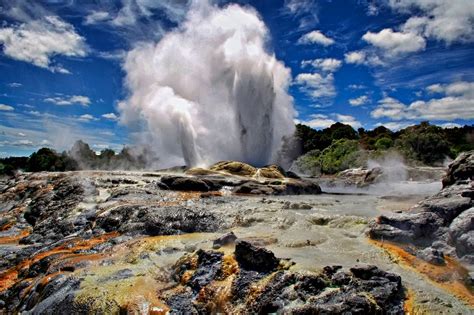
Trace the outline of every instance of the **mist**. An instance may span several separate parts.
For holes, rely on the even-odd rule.
[[[431,167],[411,167],[406,164],[405,160],[401,154],[395,151],[390,151],[376,158],[368,158],[366,167],[370,170],[377,168],[381,169],[382,173],[375,182],[363,187],[359,187],[355,185],[346,185],[342,183],[333,183],[329,185],[323,182],[321,184],[323,191],[331,193],[368,194],[372,195],[389,196],[418,195],[429,195],[438,192],[442,187],[441,182],[441,178],[444,173],[443,169]]]
[[[145,143],[159,157],[161,166],[183,165],[194,166],[205,166],[220,160],[238,160],[259,166],[275,161],[284,136],[293,135],[295,111],[292,97],[287,93],[291,78],[290,70],[268,51],[269,33],[264,23],[254,9],[233,4],[221,8],[204,1],[194,1],[183,23],[176,29],[168,33],[157,43],[143,43],[128,53],[124,66],[126,74],[126,85],[130,92],[129,98],[118,105],[121,116],[121,123],[134,130],[135,143]]]

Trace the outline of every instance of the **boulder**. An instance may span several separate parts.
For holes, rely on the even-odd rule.
[[[445,176],[442,180],[443,188],[454,184],[459,181],[468,180],[472,180],[474,175],[474,151],[465,152],[460,154],[449,166],[447,172]]]
[[[269,165],[258,169],[258,175],[262,177],[274,179],[282,179],[286,177],[287,177],[287,175],[285,171],[280,166],[276,165]]]
[[[274,270],[278,267],[280,260],[276,258],[274,254],[270,251],[265,248],[257,247],[246,241],[240,240],[236,242],[235,253],[235,257],[240,266],[245,269],[249,270],[253,270],[261,272],[270,272]]]
[[[458,257],[463,257],[466,255],[470,255],[470,261],[474,256],[474,208],[470,208],[462,213],[456,218],[452,222],[449,227],[450,242],[455,246]]]
[[[209,168],[212,171],[220,171],[233,175],[245,176],[249,176],[250,177],[255,175],[257,171],[258,170],[254,167],[248,164],[242,162],[234,161],[224,161],[216,163]]]
[[[214,188],[214,190],[219,190],[214,187],[210,187],[207,183],[199,178],[195,177],[169,175],[161,177],[161,183],[165,185],[171,190],[186,191],[194,191],[207,192]]]
[[[220,248],[220,247],[232,244],[237,240],[237,237],[232,231],[223,235],[217,239],[213,241],[213,248],[216,249]]]

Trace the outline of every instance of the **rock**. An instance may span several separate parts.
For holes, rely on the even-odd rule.
[[[170,190],[187,191],[195,191],[206,192],[211,189],[208,184],[204,181],[196,177],[191,177],[179,176],[169,175],[161,177],[161,183],[167,186]]]
[[[191,168],[185,172],[185,174],[190,175],[198,176],[213,175],[217,175],[221,174],[217,171],[214,171],[209,169],[201,168]]]
[[[248,164],[242,162],[232,161],[223,161],[217,163],[213,165],[209,168],[211,171],[220,171],[233,175],[245,176],[250,177],[254,176],[256,174],[257,170],[256,168]]]
[[[454,244],[458,257],[463,257],[466,255],[474,255],[474,208],[470,208],[462,213],[456,218],[452,222],[449,227],[449,231],[450,243]]]
[[[283,269],[281,263],[279,268],[267,268],[265,272],[246,268],[255,266],[243,264],[239,261],[238,244],[245,245],[247,254],[251,245],[238,240],[235,255],[240,268],[235,267],[231,255],[226,256],[221,253],[210,251],[199,251],[192,255],[186,255],[175,265],[176,279],[179,283],[178,287],[165,292],[166,303],[172,307],[174,312],[191,314],[204,313],[215,313],[224,309],[229,313],[243,312],[253,314],[359,314],[403,314],[404,293],[400,276],[385,272],[374,266],[356,266],[345,272],[340,266],[326,266],[322,273],[302,272],[295,272]],[[267,256],[270,252],[266,252],[262,256]],[[191,278],[187,277],[191,273]]]
[[[287,177],[287,175],[285,171],[280,166],[276,165],[269,165],[258,169],[258,175],[262,177],[276,179],[282,179],[286,177]]]
[[[281,194],[293,195],[310,194],[319,194],[322,192],[320,186],[316,183],[310,180],[304,180],[288,179],[284,186],[284,190]]]
[[[449,166],[446,174],[444,178],[442,179],[443,187],[444,188],[452,185],[459,181],[473,180],[474,174],[474,151],[465,152],[460,154]]]
[[[216,249],[220,248],[220,247],[232,244],[237,240],[237,237],[232,231],[226,234],[213,241],[213,248]]]
[[[275,194],[275,190],[271,187],[267,185],[258,183],[259,182],[246,182],[238,186],[233,189],[233,193],[240,194],[245,194],[264,195],[268,195]]]
[[[370,238],[388,240],[405,244],[415,244],[414,252],[417,256],[433,264],[444,264],[444,254],[455,254],[457,258],[469,264],[474,264],[474,219],[474,205],[473,201],[474,191],[471,178],[474,170],[474,152],[468,152],[461,155],[450,165],[446,176],[443,180],[443,189],[438,193],[424,200],[407,212],[386,216],[381,216],[369,224],[369,229],[367,233]]]
[[[275,256],[272,252],[264,248],[257,247],[246,241],[240,240],[236,242],[235,255],[237,261],[242,268],[249,270],[253,270],[263,272],[270,272],[274,270],[278,267],[280,261]]]
[[[291,171],[287,171],[286,174],[287,178],[300,179],[302,178],[297,174],[296,173]]]
[[[443,252],[437,250],[430,247],[429,247],[422,250],[418,251],[418,257],[432,264],[441,266],[446,264]]]
[[[170,235],[197,232],[213,232],[219,227],[220,221],[213,215],[205,212],[192,210],[184,207],[168,207],[144,206],[132,206],[126,205],[117,207],[107,215],[97,219],[97,227],[102,229],[107,232],[118,231],[122,233],[130,233],[137,234],[142,233],[154,236],[157,235]]]

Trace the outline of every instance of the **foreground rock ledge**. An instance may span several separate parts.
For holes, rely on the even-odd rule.
[[[147,300],[121,305],[117,301],[95,291],[83,292],[84,278],[80,276],[81,262],[57,272],[49,265],[52,261],[44,261],[35,268],[48,274],[43,281],[31,283],[27,282],[20,283],[1,295],[4,310],[8,313],[24,312],[57,314],[142,312],[156,314],[164,314],[168,312],[179,314],[203,314],[220,312],[230,314],[263,314],[274,313],[297,314],[403,314],[405,296],[400,276],[383,271],[374,266],[356,266],[347,270],[337,266],[326,266],[320,273],[306,272],[294,272],[289,269],[292,264],[288,261],[276,258],[272,252],[244,241],[240,240],[236,242],[235,253],[227,251],[198,250],[181,258],[157,280],[163,284],[145,289],[148,294]],[[124,269],[102,279],[102,285],[110,290],[116,290],[113,284],[132,277],[141,277],[130,270]],[[100,265],[107,269],[106,258]]]
[[[474,266],[474,184],[473,180],[474,174],[474,150],[461,154],[449,167],[447,173],[443,180],[443,189],[437,194],[421,202],[408,212],[389,216],[381,216],[371,223],[368,232],[369,237],[379,240],[391,241],[402,244],[415,245],[415,254],[420,258],[433,264],[444,265],[445,261],[444,257],[448,255],[470,266]]]

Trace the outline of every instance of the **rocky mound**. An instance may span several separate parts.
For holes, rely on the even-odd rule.
[[[472,179],[474,175],[474,152],[471,151],[460,155],[449,167],[447,174],[443,181],[444,188],[437,194],[423,201],[408,212],[389,216],[380,216],[375,222],[371,223],[368,234],[371,238],[390,241],[405,244],[412,244],[416,246],[416,255],[429,262],[437,264],[445,264],[444,256],[449,255],[469,264],[474,264],[474,204],[473,200],[474,190]]]
[[[357,266],[344,271],[340,266],[327,266],[321,273],[299,272],[288,271],[289,263],[275,257],[273,253],[244,241],[237,241],[234,255],[213,251],[198,251],[194,254],[185,256],[175,264],[173,277],[179,286],[162,293],[167,305],[176,312],[194,314],[202,313],[263,314],[275,313],[282,314],[340,314],[344,313],[359,314],[403,314],[404,291],[399,276],[381,270],[374,266]]]
[[[286,172],[280,167],[276,165],[270,165],[260,168],[256,168],[245,163],[233,161],[224,161],[212,165],[209,169],[195,168],[186,171],[186,175],[169,175],[161,177],[160,188],[181,191],[197,191],[204,192],[221,190],[225,186],[237,194],[278,195],[309,194],[320,194],[321,190],[318,184],[313,181],[300,178],[291,172]]]

